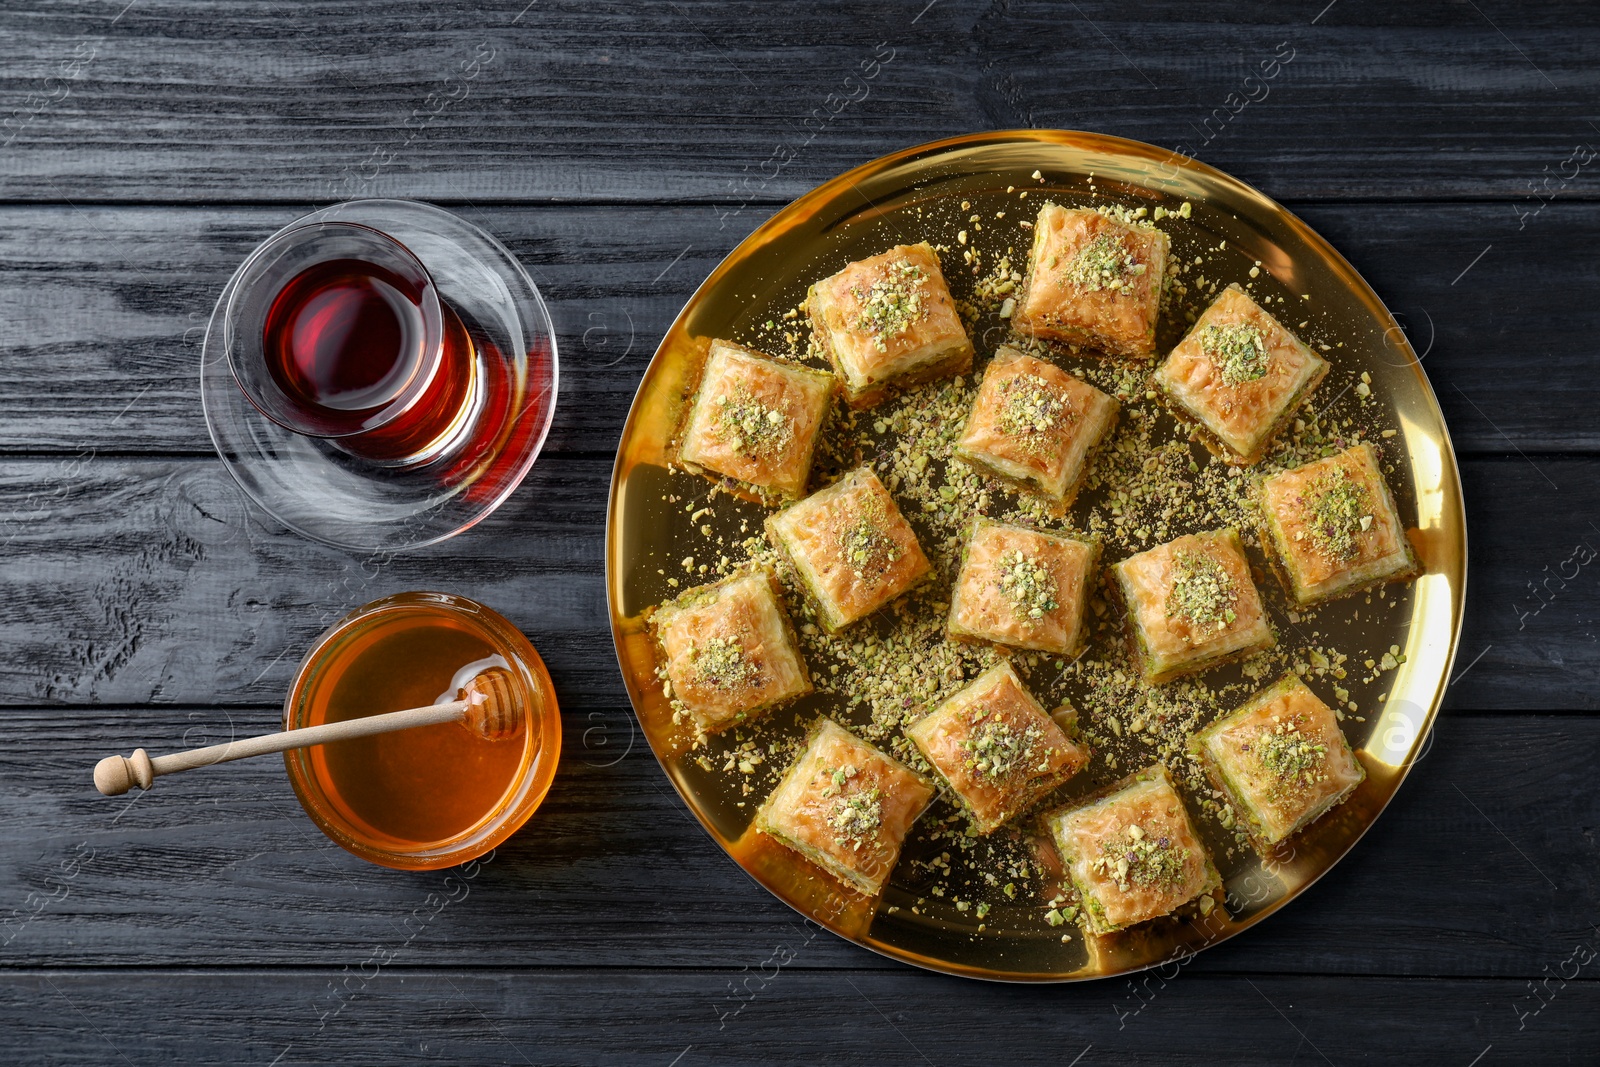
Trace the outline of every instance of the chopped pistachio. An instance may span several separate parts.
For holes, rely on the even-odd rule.
[[[1311,498],[1309,530],[1312,541],[1319,551],[1334,559],[1343,561],[1354,558],[1359,546],[1358,535],[1370,528],[1372,516],[1371,502],[1364,486],[1352,480],[1343,468],[1337,468],[1313,484],[1310,492]]]
[[[1056,597],[1058,591],[1054,574],[1037,559],[1015,548],[1001,554],[998,569],[998,587],[1019,614],[1033,620],[1038,620],[1059,607]]]
[[[793,428],[783,412],[764,404],[742,386],[731,395],[720,397],[716,425],[721,435],[725,435],[741,453],[751,457],[771,455],[780,452],[788,446],[793,437]]]
[[[852,294],[860,307],[857,328],[873,334],[875,347],[881,352],[887,351],[886,338],[898,335],[924,314],[923,299],[920,284],[927,274],[920,266],[903,259],[891,262],[886,269],[884,278],[873,283],[868,290],[853,289]]]
[[[1310,741],[1301,733],[1297,722],[1275,721],[1271,727],[1263,727],[1251,745],[1259,763],[1274,779],[1268,793],[1277,796],[1315,784],[1327,777],[1323,771],[1327,749],[1326,745]]]
[[[748,658],[742,644],[737,637],[711,637],[701,645],[690,646],[689,659],[697,681],[707,687],[726,691],[753,686],[759,683],[762,673],[759,666]]]
[[[898,543],[882,530],[883,515],[881,505],[869,508],[841,531],[838,539],[845,561],[857,578],[864,580],[872,576],[880,575],[883,569],[900,558],[902,550]]]
[[[1234,386],[1259,379],[1265,375],[1269,367],[1269,355],[1262,331],[1252,323],[1231,323],[1223,325],[1208,325],[1201,332],[1200,347],[1216,368],[1219,375],[1226,384]]]
[[[872,788],[836,797],[829,811],[828,821],[835,833],[835,843],[842,847],[849,847],[857,851],[871,839],[882,823],[882,795],[879,789]]]
[[[1062,277],[1063,281],[1089,292],[1113,290],[1127,296],[1132,293],[1135,278],[1146,272],[1146,265],[1138,262],[1128,250],[1124,242],[1114,234],[1102,232],[1074,252],[1065,266]]]
[[[1135,886],[1143,888],[1155,887],[1170,888],[1180,881],[1187,863],[1187,852],[1165,836],[1155,837],[1137,826],[1131,826],[1124,840],[1108,840],[1101,843],[1102,855],[1092,862],[1091,867],[1110,878],[1125,893]],[[1138,836],[1134,837],[1133,830],[1139,830]]]
[[[1032,374],[1020,374],[1005,380],[1001,385],[1002,403],[999,424],[1002,431],[1010,435],[1027,438],[1038,438],[1072,419],[1073,413],[1050,382]],[[1041,448],[1047,447],[1044,441],[1036,441]]]
[[[1228,572],[1219,561],[1203,552],[1178,551],[1173,564],[1172,583],[1165,605],[1167,617],[1183,617],[1204,632],[1219,632],[1237,619],[1235,608],[1239,595]]]
[[[980,709],[971,713],[973,717],[985,716],[960,745],[968,753],[965,763],[968,768],[992,780],[1004,779],[1019,769],[1025,769],[1035,759],[1034,750],[1041,737],[1039,729],[1032,725],[1020,730],[1003,720],[990,716]]]

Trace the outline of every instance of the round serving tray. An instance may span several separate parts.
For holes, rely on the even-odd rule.
[[[1110,976],[1184,959],[1259,922],[1305,890],[1348,851],[1382,811],[1420,754],[1447,684],[1462,621],[1466,552],[1460,482],[1448,433],[1432,389],[1401,328],[1355,270],[1308,226],[1260,192],[1204,164],[1147,144],[1082,132],[1027,130],[975,134],[908,149],[841,174],[781,210],[731,252],[696,292],[671,326],[644,375],[620,441],[608,510],[606,577],[613,636],[630,699],[656,756],[690,811],[747,873],[796,910],[853,942],[914,965],[965,976],[1014,981],[1066,981]],[[734,739],[721,734],[699,749],[664,697],[642,613],[680,591],[668,584],[684,556],[706,553],[701,524],[759,532],[765,508],[720,496],[709,519],[683,504],[704,499],[709,482],[668,468],[670,440],[697,360],[711,337],[762,345],[773,320],[800,303],[810,282],[893,245],[926,239],[959,250],[956,231],[972,214],[987,222],[1004,210],[1013,221],[967,235],[976,249],[1023,245],[1015,220],[1029,219],[1046,198],[1065,204],[1190,209],[1163,221],[1177,257],[1206,251],[1205,274],[1223,283],[1251,281],[1257,294],[1280,295],[1306,308],[1310,338],[1330,344],[1333,372],[1309,405],[1334,418],[1364,392],[1362,418],[1395,430],[1383,443],[1392,490],[1426,572],[1412,584],[1390,586],[1379,612],[1354,597],[1325,606],[1308,619],[1320,638],[1366,649],[1399,649],[1398,664],[1371,685],[1348,682],[1361,708],[1343,723],[1368,777],[1351,798],[1264,861],[1246,848],[1226,857],[1214,844],[1226,831],[1202,824],[1226,885],[1225,905],[1204,916],[1156,920],[1106,938],[1045,921],[1051,889],[1035,880],[1013,897],[996,890],[962,902],[930,890],[917,857],[940,849],[913,834],[883,898],[866,902],[751,827],[752,815],[783,769],[783,756],[753,775],[723,773]],[[753,731],[764,743],[798,737],[819,713],[853,722],[846,700],[821,692],[760,721]],[[1291,616],[1281,590],[1269,581],[1261,586],[1283,645],[1301,644],[1308,620]],[[1004,323],[990,314],[972,330],[982,362],[1005,337]],[[945,252],[945,272],[958,301],[971,295],[974,278]],[[1063,796],[1081,795],[1134,767],[1070,782]],[[1185,326],[1167,322],[1161,339],[1164,352]],[[1088,492],[1072,508],[1074,520],[1099,502]],[[1178,306],[1198,312],[1206,300],[1194,295]],[[949,815],[941,800],[929,814]]]

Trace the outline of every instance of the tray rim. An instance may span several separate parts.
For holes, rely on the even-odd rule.
[[[1256,201],[1288,223],[1303,240],[1358,284],[1400,336],[1399,345],[1437,419],[1443,475],[1447,476],[1456,506],[1452,519],[1460,533],[1459,556],[1460,585],[1451,606],[1449,645],[1424,717],[1395,773],[1392,788],[1336,858],[1290,893],[1251,915],[1245,923],[1190,950],[1189,956],[1223,943],[1252,928],[1295,901],[1346,858],[1387,809],[1426,749],[1451,679],[1461,637],[1469,578],[1469,547],[1465,499],[1454,447],[1435,389],[1409,339],[1382,298],[1342,254],[1299,216],[1251,185],[1197,159],[1141,141],[1110,134],[1065,129],[1021,128],[965,133],[918,144],[869,160],[826,180],[781,207],[730,250],[690,295],[666,331],[642,374],[618,440],[607,500],[604,573],[608,619],[616,659],[634,718],[662,772],[702,830],[749,879],[807,921],[819,924],[837,937],[889,959],[931,972],[1010,985],[1062,984],[1094,981],[1139,973],[1172,961],[1158,960],[1120,970],[1089,974],[994,972],[967,964],[932,958],[867,936],[846,933],[806,912],[741,863],[680,784],[640,720],[636,690],[624,654],[613,553],[625,444],[633,434],[641,398],[658,370],[658,360],[704,296],[793,215],[816,203],[831,201],[845,187],[926,156],[1000,144],[1036,144],[1098,149],[1118,155],[1141,158],[1230,187],[1235,194]]]

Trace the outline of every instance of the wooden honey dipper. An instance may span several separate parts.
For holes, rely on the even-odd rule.
[[[135,784],[148,791],[156,777],[243,758],[440,723],[456,722],[493,742],[515,737],[521,726],[521,715],[510,672],[502,667],[490,667],[475,674],[458,689],[458,699],[433,705],[286,731],[151,758],[144,749],[136,749],[131,756],[112,755],[100,761],[94,769],[94,785],[106,796],[124,795]]]

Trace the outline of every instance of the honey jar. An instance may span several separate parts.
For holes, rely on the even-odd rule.
[[[498,613],[464,597],[432,592],[411,592],[380,599],[347,615],[318,639],[300,666],[284,706],[284,729],[296,729],[454,700],[478,673],[498,668],[506,672],[520,723],[512,736],[492,740],[462,723],[449,722],[287,751],[284,759],[292,785],[307,814],[336,844],[370,862],[399,869],[422,870],[454,866],[484,855],[521,827],[541,803],[553,780],[561,744],[559,711],[548,671],[527,638]]]

